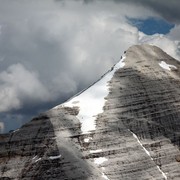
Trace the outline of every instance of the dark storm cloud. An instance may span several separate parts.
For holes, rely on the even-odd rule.
[[[131,5],[133,4],[139,6],[139,5],[144,7],[149,8],[153,10],[159,14],[167,20],[176,23],[180,23],[180,1],[178,0],[114,0],[114,2],[119,3],[125,3]],[[97,1],[95,0],[84,0],[85,3],[91,3]],[[107,0],[99,0],[102,1],[109,1]]]
[[[132,3],[137,5],[141,5],[151,9],[158,13],[167,20],[171,22],[178,23],[180,23],[180,1],[178,0],[135,0],[113,0],[116,2]]]

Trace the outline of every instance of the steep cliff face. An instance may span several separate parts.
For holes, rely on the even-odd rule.
[[[155,46],[145,45],[130,47],[119,63],[99,81],[89,88],[67,102],[56,107],[44,113],[31,121],[18,130],[8,134],[0,136],[0,175],[1,179],[86,179],[138,179],[180,179],[180,71],[180,63]]]

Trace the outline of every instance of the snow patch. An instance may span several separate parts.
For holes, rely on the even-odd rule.
[[[37,154],[36,156],[33,157],[32,160],[35,160],[35,163],[41,160],[43,158],[38,158]]]
[[[35,161],[36,162],[37,162],[41,160],[41,158],[40,158]]]
[[[162,68],[167,70],[171,71],[171,68],[177,69],[177,67],[173,65],[167,64],[166,62],[162,61],[158,64],[162,67]]]
[[[99,150],[90,150],[90,153],[97,153],[102,152],[102,149],[97,149]]]
[[[147,152],[147,150],[142,144],[138,138],[133,132],[129,130],[133,136],[141,146],[146,153],[150,158],[150,159],[154,161],[149,152],[148,150]],[[161,173],[166,180],[167,180],[167,178],[166,174],[162,171],[158,165],[157,164],[157,168]]]
[[[102,172],[103,171],[105,171],[105,167],[101,167],[101,170],[102,168],[101,175],[102,173],[102,178],[106,179],[107,180],[111,180],[103,173],[105,172]]]
[[[90,138],[86,138],[85,137],[84,142],[87,143],[91,140],[92,140],[92,137],[88,137]]]
[[[59,156],[51,156],[48,158],[52,160],[61,158],[61,155],[57,155]]]
[[[17,129],[12,132],[16,132],[20,130],[18,129]]]
[[[100,158],[95,158],[94,161],[94,163],[99,165],[105,162],[106,161],[108,161],[108,159],[104,157],[98,157]]]
[[[104,172],[105,168],[105,167],[101,167],[101,168]]]
[[[125,61],[125,56],[114,66],[113,70],[106,74],[102,79],[97,82],[92,86],[82,93],[66,102],[60,106],[73,107],[78,106],[80,111],[79,110],[79,114],[77,116],[81,123],[81,130],[83,134],[87,134],[96,129],[96,121],[95,123],[96,117],[97,115],[103,112],[103,107],[105,103],[105,97],[108,95],[109,91],[108,87],[108,83],[114,75],[115,71],[125,66],[124,59]],[[59,106],[56,106],[54,109],[58,108]]]
[[[107,180],[109,180],[109,178],[103,173],[102,172],[102,177]]]
[[[53,137],[50,139],[57,139],[57,137]]]
[[[32,158],[34,161],[37,157],[37,155]]]

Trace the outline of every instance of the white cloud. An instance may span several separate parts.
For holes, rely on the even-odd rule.
[[[152,36],[148,35],[143,34],[145,33],[140,32],[139,35],[140,35],[139,42],[140,44],[143,43],[154,45],[160,47],[162,49],[171,56],[177,59],[178,60],[180,60],[179,52],[178,47],[177,41],[174,41],[169,38],[169,35],[166,36],[166,35],[159,34],[151,35]]]
[[[75,91],[88,85],[94,81],[110,68],[113,64],[117,62],[124,50],[125,50],[132,44],[136,44],[138,39],[138,33],[137,28],[133,27],[127,23],[125,17],[128,13],[133,14],[133,8],[129,7],[129,12],[126,11],[127,5],[122,3],[121,12],[114,2],[101,3],[97,2],[89,5],[85,5],[80,1],[68,1],[65,5],[53,3],[49,3],[48,1],[43,2],[44,10],[39,4],[34,1],[23,5],[19,3],[12,2],[14,3],[5,4],[3,8],[7,10],[7,6],[12,12],[12,17],[5,11],[0,11],[0,15],[4,12],[4,22],[3,24],[0,45],[0,53],[4,60],[1,65],[0,70],[3,70],[13,63],[19,63],[39,73],[39,78],[46,88],[50,90],[52,96],[58,96],[59,99],[66,94],[75,92]],[[142,11],[138,11],[138,15],[139,17]],[[58,91],[60,95],[56,95]]]
[[[172,28],[169,34],[169,38],[170,37],[174,40],[180,40],[180,34],[179,36],[180,30],[180,25],[175,26],[173,29]]]
[[[7,70],[0,73],[0,102],[1,100],[0,108],[0,112],[7,111],[20,108],[23,104],[36,102],[41,101],[45,101],[43,102],[50,100],[50,97],[48,92],[41,82],[38,80],[38,76],[33,72],[31,72],[24,67],[23,65],[19,64],[15,64],[10,66]]]

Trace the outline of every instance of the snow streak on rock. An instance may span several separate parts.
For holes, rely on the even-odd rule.
[[[109,180],[109,178],[103,173],[102,172],[102,177],[107,180]]]
[[[133,132],[129,130],[133,136],[137,141],[143,149],[148,156],[149,156],[152,161],[153,159],[150,154],[148,150],[144,147],[138,138]],[[167,180],[167,177],[163,171],[162,171],[158,165],[157,164],[157,168],[161,173],[166,180]]]
[[[34,161],[37,162],[41,160],[41,158],[40,158],[36,160]]]
[[[51,156],[48,158],[52,160],[61,158],[61,155],[57,155],[59,156]]]

